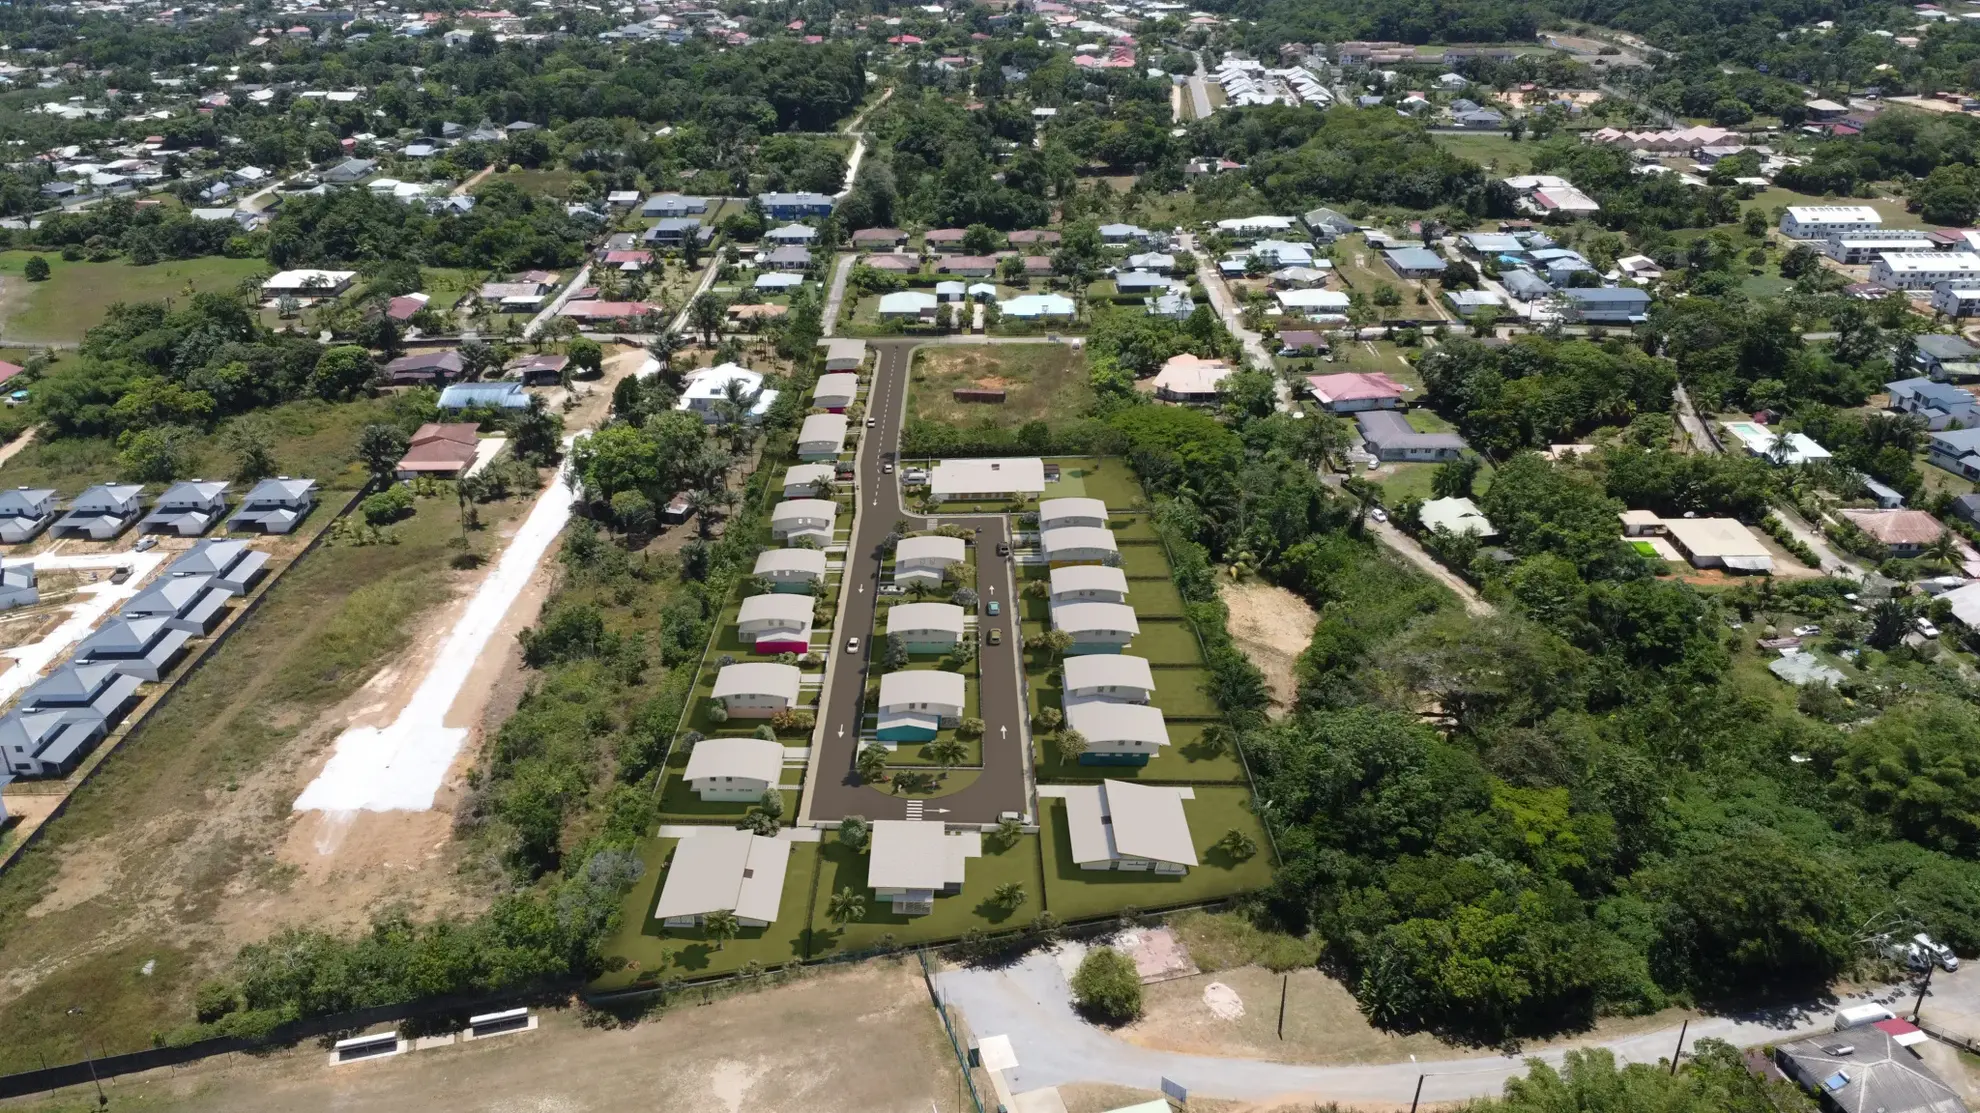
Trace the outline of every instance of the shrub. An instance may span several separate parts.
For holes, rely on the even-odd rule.
[[[1133,962],[1117,951],[1102,946],[1088,951],[1070,982],[1076,1005],[1095,1019],[1114,1024],[1125,1024],[1138,1018],[1143,1010],[1142,986]]]
[[[412,511],[414,499],[412,493],[402,485],[395,484],[379,492],[365,498],[360,506],[368,524],[384,525],[401,519]]]

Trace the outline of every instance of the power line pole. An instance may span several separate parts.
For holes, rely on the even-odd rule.
[[[1417,1113],[1418,1105],[1420,1101],[1421,1093],[1426,1075],[1420,1074],[1410,1109],[1410,1113]]]
[[[1677,1045],[1672,1056],[1670,1073],[1674,1078],[1681,1057],[1684,1044],[1685,1036],[1688,1030],[1688,1017],[1681,1025],[1680,1034],[1678,1038]]]
[[[1914,1005],[1912,1020],[1916,1024],[1922,1009],[1922,1001],[1928,991],[1931,980],[1936,968],[1936,963],[1929,963],[1926,967],[1925,977],[1920,986]]]

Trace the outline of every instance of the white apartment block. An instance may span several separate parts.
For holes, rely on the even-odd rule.
[[[1780,221],[1780,232],[1789,238],[1823,240],[1840,235],[1873,232],[1881,230],[1882,218],[1875,208],[1859,205],[1827,205],[1823,206],[1789,206]]]
[[[1980,252],[1924,252],[1884,253],[1871,266],[1869,277],[1872,282],[1903,290],[1931,290],[1940,282],[1950,282],[1959,286],[1980,285]]]

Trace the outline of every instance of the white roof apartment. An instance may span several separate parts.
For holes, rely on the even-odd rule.
[[[1112,603],[1124,603],[1130,588],[1123,569],[1102,565],[1078,564],[1051,569],[1049,576],[1050,595],[1054,604],[1084,601]]]
[[[965,559],[966,545],[963,538],[934,534],[903,538],[897,543],[895,554],[897,568],[904,564],[919,566],[941,566],[961,562]]]
[[[853,372],[833,372],[819,376],[814,387],[812,398],[813,405],[827,409],[842,409],[851,405],[857,395],[858,385],[858,375]]]
[[[739,662],[722,667],[715,678],[712,694],[714,698],[724,700],[733,697],[766,696],[781,697],[787,706],[795,706],[798,696],[801,674],[799,666],[770,662]],[[723,740],[728,741],[765,741],[761,740]]]
[[[1081,634],[1117,634],[1131,637],[1139,633],[1138,619],[1133,608],[1122,603],[1094,602],[1053,603],[1050,609],[1052,628],[1068,631],[1076,637]]]
[[[1118,546],[1111,530],[1086,526],[1069,526],[1042,531],[1040,544],[1048,560],[1102,559],[1102,553],[1118,553]]]
[[[783,481],[784,494],[787,499],[816,495],[816,485],[820,480],[835,481],[836,469],[830,464],[798,464],[787,469]]]
[[[1067,657],[1062,666],[1065,698],[1068,703],[1087,700],[1140,702],[1150,697],[1155,687],[1152,670],[1146,658],[1125,654],[1083,654]]]
[[[887,635],[900,634],[905,637],[918,633],[952,634],[960,640],[965,628],[965,613],[962,607],[954,604],[935,602],[899,603],[889,608],[887,616]]]
[[[1879,255],[1871,265],[1869,276],[1872,282],[1904,290],[1928,290],[1941,281],[1972,285],[1980,276],[1980,253],[1965,251],[1909,251],[1900,253],[1886,252]]]
[[[880,897],[893,899],[896,912],[923,913],[931,911],[935,893],[960,891],[965,881],[967,859],[981,855],[981,833],[972,831],[949,835],[943,823],[912,820],[885,820],[873,822],[867,881]]]
[[[1838,234],[1872,231],[1881,227],[1883,218],[1875,208],[1863,205],[1826,205],[1822,206],[1787,206],[1780,222],[1780,229],[1785,236],[1797,239],[1825,239]]]
[[[1730,518],[1666,518],[1663,524],[1672,542],[1696,566],[1702,568],[1722,567],[1738,571],[1768,572],[1773,569],[1773,558],[1764,545],[1742,523]]]
[[[709,778],[722,777],[763,782],[766,786],[778,784],[782,774],[784,747],[780,742],[756,738],[706,738],[694,744],[682,779],[692,782]],[[767,666],[730,665],[724,672],[742,668]],[[771,668],[789,668],[796,672],[795,666],[770,665]]]
[[[927,710],[961,709],[965,703],[965,679],[963,674],[943,671],[915,669],[890,672],[882,675],[879,693],[880,709]]]
[[[935,465],[930,478],[931,493],[937,500],[985,497],[1033,496],[1043,492],[1045,485],[1043,460],[1036,457],[1019,458],[986,458],[941,460]]]
[[[1068,831],[1073,860],[1083,868],[1112,869],[1132,862],[1131,869],[1148,862],[1159,872],[1179,873],[1198,863],[1181,800],[1191,789],[1106,780],[1099,785],[1051,786],[1065,801]]]
[[[804,579],[821,580],[825,577],[827,557],[823,549],[772,548],[759,553],[753,568],[753,575],[779,581],[799,580]]]
[[[778,397],[778,391],[764,388],[764,374],[731,362],[690,372],[681,396],[675,404],[675,410],[699,414],[706,421],[717,421],[722,415],[722,404],[727,400],[730,384],[737,384],[741,392],[741,400],[750,403],[744,416],[750,419],[761,419]]]
[[[767,926],[778,918],[791,843],[782,839],[756,835],[744,830],[708,827],[678,841],[653,915],[667,926],[689,927],[711,912],[730,911],[745,927]]]
[[[798,450],[801,455],[837,455],[843,451],[850,423],[845,415],[826,413],[809,415],[803,422],[798,439]]]
[[[1066,497],[1041,500],[1037,509],[1040,529],[1049,529],[1070,526],[1106,527],[1108,520],[1107,507],[1101,499],[1083,497]]]
[[[809,634],[814,614],[814,598],[808,594],[785,592],[774,592],[747,597],[743,600],[738,611],[737,625],[739,634],[759,634],[777,629]]]
[[[1068,728],[1084,736],[1090,751],[1101,753],[1157,753],[1170,742],[1163,713],[1157,708],[1146,704],[1126,703],[1100,699],[1066,700],[1065,721]]]

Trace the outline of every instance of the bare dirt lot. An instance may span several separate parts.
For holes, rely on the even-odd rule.
[[[912,371],[911,418],[967,427],[986,421],[1000,429],[1014,429],[1029,421],[1063,418],[1085,412],[1094,401],[1087,368],[1078,349],[1056,343],[928,346],[917,353]],[[956,401],[952,393],[958,389],[1006,391],[1002,403]]]
[[[105,1083],[112,1108],[164,1113],[262,1113],[357,1108],[373,1113],[575,1113],[650,1110],[660,1113],[787,1113],[958,1113],[958,1069],[914,963],[883,960],[811,975],[796,983],[723,999],[698,1007],[681,1001],[654,1019],[620,1030],[585,1028],[573,1013],[546,1013],[538,1030],[333,1067],[316,1043],[261,1059],[237,1056]],[[57,1097],[0,1106],[43,1111],[94,1108],[94,1091],[82,1086]]]
[[[1234,640],[1250,660],[1264,672],[1272,698],[1271,716],[1285,715],[1296,697],[1295,661],[1309,645],[1318,620],[1317,613],[1296,595],[1285,589],[1254,580],[1243,582],[1227,582],[1220,587],[1220,594],[1230,612],[1229,626]]]

